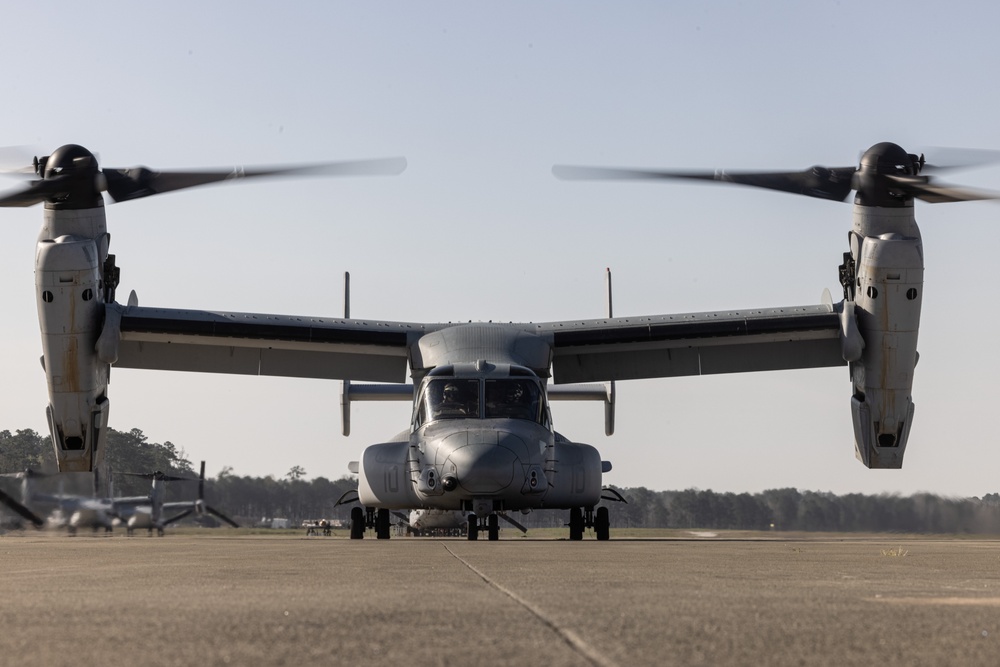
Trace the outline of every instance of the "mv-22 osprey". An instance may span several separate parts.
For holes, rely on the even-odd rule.
[[[420,508],[467,512],[470,540],[485,530],[491,540],[498,537],[498,518],[508,512],[547,509],[570,510],[570,539],[580,539],[589,526],[600,540],[609,538],[608,511],[600,503],[607,464],[592,446],[571,441],[553,430],[549,401],[560,398],[597,398],[605,402],[607,433],[614,426],[614,380],[849,365],[852,384],[850,399],[857,457],[869,468],[900,468],[914,413],[911,393],[922,295],[923,261],[920,235],[913,213],[914,199],[942,202],[995,198],[995,194],[939,185],[923,174],[924,160],[891,143],[879,143],[863,154],[859,166],[774,173],[692,173],[574,167],[553,168],[563,178],[688,178],[738,183],[831,200],[844,200],[855,190],[853,224],[839,277],[845,298],[837,304],[532,323],[420,323],[140,307],[132,296],[125,306],[114,301],[119,276],[109,244],[102,191],[117,202],[238,177],[309,173],[316,168],[183,172],[99,168],[93,153],[71,144],[36,162],[37,179],[25,189],[0,198],[0,206],[45,205],[36,258],[36,293],[49,395],[48,419],[60,470],[85,471],[101,469],[108,414],[109,367],[338,379],[345,381],[343,404],[346,417],[352,399],[412,399],[410,427],[386,442],[369,446],[352,468],[359,476],[359,503],[353,514],[352,537],[374,528],[379,539],[389,537],[390,511]],[[400,159],[338,164],[332,173],[401,172],[405,162]],[[351,380],[391,384],[351,385]]]

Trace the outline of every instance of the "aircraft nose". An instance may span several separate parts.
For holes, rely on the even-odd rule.
[[[518,461],[516,454],[508,448],[494,444],[481,443],[465,445],[453,451],[449,457],[450,462],[454,464],[459,485],[468,492],[475,494],[490,494],[499,492],[511,485],[514,475],[515,465]]]

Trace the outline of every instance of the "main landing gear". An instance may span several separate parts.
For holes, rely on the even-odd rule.
[[[363,539],[366,528],[375,530],[377,539],[389,539],[391,530],[390,513],[388,509],[382,508],[377,509],[371,508],[354,507],[351,512],[350,539]]]
[[[609,508],[601,506],[596,509],[592,507],[571,509],[569,524],[570,533],[569,540],[574,541],[582,540],[585,528],[593,528],[597,541],[609,541],[610,532]]]

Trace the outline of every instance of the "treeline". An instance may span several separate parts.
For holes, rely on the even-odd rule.
[[[322,477],[304,481],[305,471],[296,465],[283,478],[239,476],[232,474],[232,468],[226,466],[214,478],[207,476],[205,494],[208,503],[244,525],[256,525],[275,517],[287,518],[295,526],[307,519],[349,519],[350,506],[333,507],[345,491],[358,487],[356,480],[345,478],[332,481]],[[121,496],[144,495],[150,493],[150,480],[122,473],[152,473],[158,471],[174,476],[197,479],[199,465],[191,462],[184,451],[168,441],[163,444],[152,442],[138,428],[126,432],[108,429],[106,458],[112,477],[114,494]],[[0,430],[0,473],[18,473],[28,469],[52,474],[58,469],[49,436],[26,429],[13,432]],[[39,492],[90,495],[93,491],[93,476],[85,473],[68,473],[63,475],[39,478],[34,484]],[[167,500],[183,500],[197,497],[197,484],[182,482],[167,486]],[[10,496],[19,497],[19,482],[14,478],[0,479],[0,485]]]
[[[767,490],[760,493],[718,493],[710,490],[652,491],[642,487],[618,489],[629,503],[608,503],[613,527],[651,527],[685,529],[814,531],[841,532],[900,532],[966,534],[1000,534],[1000,495],[993,493],[980,498],[954,499],[923,493],[910,496],[850,494],[841,495],[825,492],[799,491],[793,488]]]
[[[971,534],[1000,534],[1000,495],[993,493],[980,498],[953,499],[924,493],[910,496],[846,494],[800,491],[793,488],[769,490],[759,493],[720,493],[709,490],[657,491],[637,487],[617,489],[628,503],[607,502],[613,528],[650,528],[856,532],[897,532]],[[351,506],[334,506],[346,491],[357,488],[357,480],[346,477],[334,480],[321,477],[305,480],[306,471],[296,465],[282,477],[236,476],[228,466],[206,482],[206,501],[246,525],[256,525],[274,517],[287,518],[293,527],[308,519],[349,519]],[[124,433],[109,428],[107,456],[112,471],[144,473],[159,471],[178,476],[196,477],[198,472],[183,450],[169,442],[153,443],[137,428]],[[55,472],[55,459],[49,438],[30,430],[0,431],[0,472],[16,472],[28,469]],[[516,520],[528,527],[561,527],[569,520],[567,511],[535,511],[528,515],[512,514]],[[116,495],[138,495],[150,492],[148,480],[117,474],[113,476]],[[59,482],[65,492],[90,493],[90,475],[80,475],[75,488],[66,484],[74,477],[66,474]],[[171,499],[193,498],[197,486],[182,483],[167,490]],[[16,480],[0,482],[8,493],[16,494]],[[39,481],[54,491],[55,477]]]

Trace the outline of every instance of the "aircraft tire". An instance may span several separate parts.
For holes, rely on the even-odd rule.
[[[364,539],[365,523],[364,510],[360,507],[354,507],[351,512],[350,539]]]
[[[598,507],[596,511],[595,523],[594,527],[596,535],[596,539],[600,541],[607,541],[610,537],[610,524],[609,511],[607,507]]]
[[[499,538],[499,517],[495,514],[490,514],[488,517],[488,541],[497,541]]]
[[[390,539],[390,514],[388,509],[381,508],[376,511],[376,537],[381,540]]]
[[[569,524],[570,534],[569,539],[572,541],[577,541],[582,540],[584,529],[583,514],[581,508],[572,508],[570,511],[570,519]]]
[[[468,537],[467,535],[469,541],[474,541],[478,540],[478,517],[474,514],[470,514],[468,517]]]

